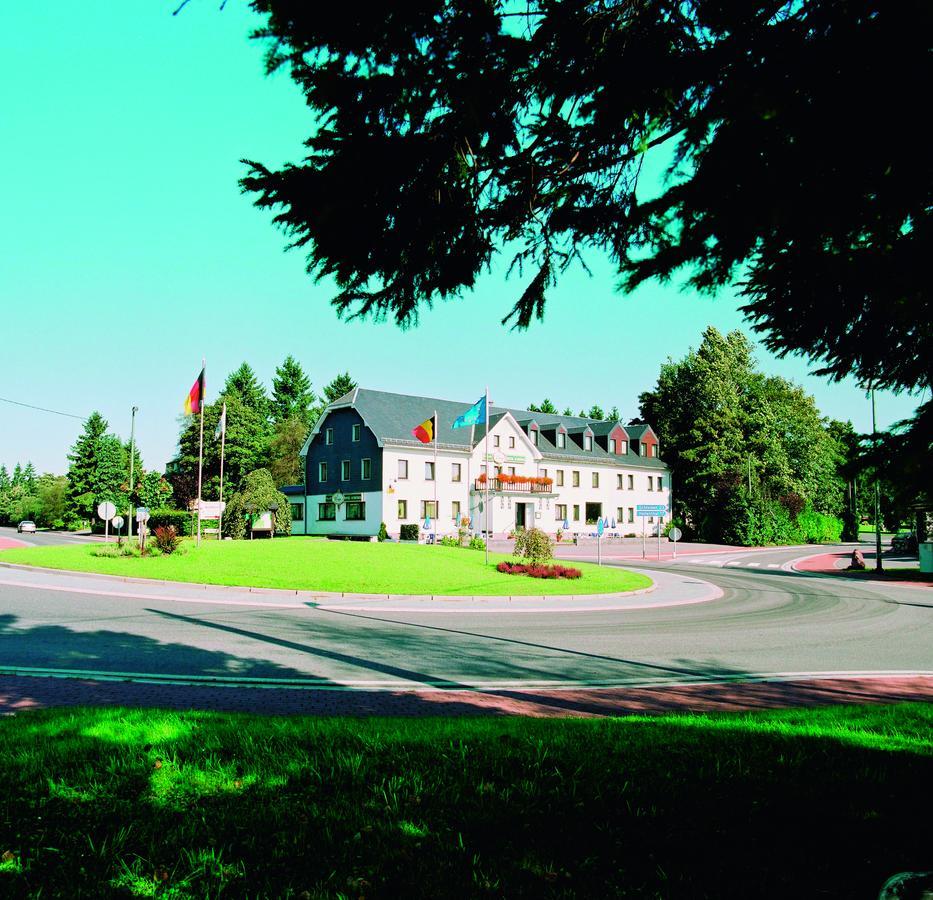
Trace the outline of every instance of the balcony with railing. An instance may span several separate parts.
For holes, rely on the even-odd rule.
[[[500,475],[492,478],[488,481],[488,490],[493,493],[526,494],[553,494],[553,479],[526,476]],[[474,492],[484,492],[487,487],[487,480],[485,476],[481,476],[474,481]]]

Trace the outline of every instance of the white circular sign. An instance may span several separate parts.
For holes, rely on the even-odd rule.
[[[343,504],[345,499],[344,495],[340,492],[332,494],[332,501],[335,505],[339,506]]]
[[[97,508],[98,517],[104,520],[108,520],[114,517],[116,513],[116,507],[111,501],[104,501],[99,504]]]
[[[111,523],[114,529],[118,530],[122,528],[124,524],[124,517],[117,515],[112,518]]]
[[[136,522],[144,524],[149,520],[150,515],[148,509],[143,507],[138,507],[136,510]]]
[[[505,463],[506,457],[504,453],[500,450],[496,450],[493,455],[493,460],[497,465],[501,465]]]
[[[673,541],[677,541],[681,540],[682,534],[681,530],[675,526],[670,529],[669,534],[669,540]]]

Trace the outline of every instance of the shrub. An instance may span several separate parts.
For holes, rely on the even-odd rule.
[[[164,507],[150,510],[150,517],[146,528],[151,532],[160,527],[173,527],[178,535],[191,536],[194,519],[191,513],[182,510]]]
[[[379,542],[384,542],[388,539],[388,535],[387,528],[385,522],[381,522],[377,538]]]
[[[578,569],[557,564],[549,566],[535,564],[513,563],[504,560],[497,565],[497,571],[504,574],[523,575],[536,578],[555,579],[565,578],[570,579],[579,579],[583,573]]]
[[[400,532],[400,540],[407,541],[417,541],[419,537],[419,526],[415,523],[411,523],[401,525]]]
[[[551,559],[553,555],[551,538],[542,530],[535,528],[518,531],[515,540],[514,555],[528,559],[534,563]]]
[[[155,543],[159,551],[163,554],[172,554],[178,549],[181,539],[174,527],[170,526],[160,526],[154,530],[154,537]]]
[[[278,507],[274,517],[275,535],[289,535],[291,531],[291,519],[289,498],[278,490],[268,469],[260,468],[248,473],[242,480],[238,490],[230,497],[224,514],[223,525],[224,534],[235,539],[246,538],[248,518],[259,514],[269,509],[274,504]]]
[[[452,536],[446,535],[441,538],[440,542],[439,542],[441,546],[450,547],[459,547],[460,545],[459,540]]]
[[[96,557],[109,558],[138,557],[142,554],[139,549],[135,544],[127,543],[120,543],[116,544],[105,544],[95,547],[92,551],[92,555]]]
[[[485,542],[481,537],[474,535],[470,540],[469,545],[469,549],[478,550],[485,550],[486,546]]]

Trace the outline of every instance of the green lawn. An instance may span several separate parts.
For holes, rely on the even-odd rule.
[[[933,774],[933,704],[906,705],[703,716],[673,715],[602,720],[459,719],[317,719],[131,710],[63,710],[23,713],[0,721],[0,895],[6,897],[262,897],[311,898],[618,897],[651,898],[873,897],[893,872],[931,868],[928,790]]]
[[[924,573],[920,572],[919,566],[898,568],[890,567],[885,567],[880,575],[874,568],[874,561],[870,560],[867,563],[868,567],[865,571],[853,570],[845,570],[846,575],[867,580],[933,582],[933,573],[928,572]]]
[[[495,571],[495,563],[510,557],[492,554],[486,567],[483,551],[411,544],[330,541],[307,538],[291,538],[257,541],[203,542],[200,548],[186,542],[183,555],[142,558],[95,558],[93,544],[19,549],[0,551],[0,561],[104,574],[214,584],[344,592],[473,595],[522,595],[599,593],[635,590],[651,586],[649,577],[616,568],[572,563],[585,574],[578,580],[533,579],[526,576],[506,575]]]

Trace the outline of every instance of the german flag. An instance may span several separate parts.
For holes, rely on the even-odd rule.
[[[200,413],[205,393],[205,372],[203,367],[196,381],[191,388],[184,402],[184,413],[188,415]]]
[[[423,443],[427,444],[432,443],[435,439],[437,424],[437,415],[436,413],[426,420],[412,430],[413,436]]]

